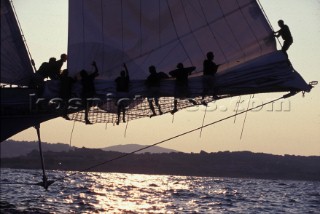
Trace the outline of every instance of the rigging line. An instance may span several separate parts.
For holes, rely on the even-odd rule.
[[[201,127],[203,127],[205,119],[207,111],[207,107],[208,107],[206,104],[204,116],[202,122],[202,126]],[[201,128],[200,133],[200,137],[201,139],[202,133],[203,128]]]
[[[221,53],[222,53],[226,61],[228,61],[228,59],[225,53],[220,44],[216,38],[216,37],[211,27],[210,28],[210,24],[206,15],[204,11],[203,4],[202,6],[201,0],[199,0],[199,2],[203,16],[205,17],[206,24],[214,39],[217,43]]]
[[[241,45],[237,37],[233,31],[231,26],[226,18],[225,14],[221,5],[220,0],[217,1],[221,11],[222,11],[224,19],[225,23],[226,21],[227,26],[229,29],[231,33],[232,34],[235,41],[239,47],[244,57],[246,58],[246,54],[241,46]],[[239,9],[241,9],[240,7]]]
[[[261,10],[265,17],[267,21],[267,23],[268,23],[270,28],[274,31],[274,30],[268,17],[260,1],[261,0],[257,0],[258,5],[260,6]]]
[[[123,0],[121,0],[121,30],[122,36],[121,34],[122,38],[121,38],[122,40],[122,63],[124,60],[124,30],[123,15]]]
[[[246,110],[245,116],[242,127],[241,135],[240,136],[240,141],[242,139],[244,128],[247,116],[248,110],[247,112]],[[247,110],[249,109],[250,103],[252,96],[251,94],[248,102]]]
[[[140,3],[139,8],[140,6],[140,24],[139,22],[140,26],[140,51],[139,55],[142,55],[142,43],[143,45],[142,38],[142,7],[141,0],[138,2]]]
[[[82,45],[82,49],[83,47],[82,54],[82,66],[84,69],[85,65],[85,51],[86,53],[85,49],[86,45],[85,40],[85,24],[84,9],[84,0],[82,0],[82,28],[83,26],[82,33],[82,40],[83,38]]]
[[[194,132],[200,130],[200,129],[208,127],[218,123],[234,117],[234,116],[243,114],[247,112],[255,109],[260,108],[264,106],[275,102],[282,99],[288,98],[291,95],[289,94],[285,95],[283,95],[283,96],[265,103],[259,105],[251,108],[249,108],[246,110],[229,116],[215,121],[202,126],[188,131],[177,135],[158,142],[147,146],[136,150],[129,153],[124,154],[114,158],[108,160],[98,164],[94,165],[83,170],[80,172],[88,171],[99,166],[103,165],[128,156],[147,149],[158,145],[172,140],[183,136]]]
[[[129,115],[127,115],[127,120],[125,129],[124,136],[126,139],[127,128],[128,130],[129,119]]]
[[[170,14],[171,18],[175,31],[177,38],[182,47],[184,52],[192,65],[193,65],[191,58],[187,52],[187,51],[181,39],[181,38],[178,33],[176,23],[175,24],[173,16],[168,0],[167,1],[166,0],[167,4]]]
[[[269,18],[266,13],[260,1],[261,0],[257,0],[258,5],[260,6],[261,10],[264,15],[266,19],[268,24],[269,24],[269,26],[272,30],[274,33],[274,29],[271,23]],[[279,39],[280,38],[276,38],[280,46],[282,47],[282,45]]]
[[[190,23],[190,21],[187,15],[186,8],[183,2],[185,2],[185,0],[180,0],[181,3],[183,7],[184,15],[186,18],[190,31],[194,38],[197,44],[197,45],[199,48],[202,54],[205,55],[205,54],[200,45],[199,41],[195,35],[195,34]]]
[[[239,9],[243,17],[250,29],[250,30],[254,37],[256,41],[259,45],[260,51],[261,56],[262,54],[262,47],[259,40],[258,39],[258,38],[255,32],[249,22],[247,18],[244,14],[242,10],[245,8],[241,8],[241,7],[238,0],[237,1],[237,3],[239,7]]]
[[[241,100],[241,96],[239,96],[239,98],[236,104],[235,111],[236,109],[236,113],[238,113],[239,108]],[[234,118],[234,124],[236,121],[236,115]]]
[[[104,1],[100,0],[101,10],[101,20],[102,32],[101,30],[102,36],[101,34],[102,40],[102,44],[105,44],[104,35],[104,14],[103,10],[104,12],[103,2]],[[103,50],[102,55],[102,69],[100,70],[104,70],[105,64],[105,45],[103,45],[102,50]]]
[[[76,121],[75,119],[73,125],[71,132],[69,142],[69,147],[71,147],[71,144],[74,130]],[[76,117],[77,117],[77,116],[76,115]]]
[[[28,54],[31,61],[32,67],[34,69],[33,73],[34,72],[37,70],[33,59],[32,60],[32,56],[26,41],[24,34],[22,30],[21,25],[19,21],[18,16],[17,16],[15,8],[13,3],[12,0],[10,0],[10,5],[12,6],[12,10],[16,19],[18,26],[19,29],[21,33],[20,34],[22,38],[22,40],[26,48]]]
[[[275,102],[279,100],[287,98],[294,95],[295,94],[288,93],[290,94],[283,95],[283,96],[265,103],[259,105],[246,110],[236,114],[231,115],[227,117],[215,121],[200,127],[191,130],[172,137],[158,142],[142,148],[119,156],[108,160],[98,164],[92,166],[77,172],[75,172],[69,175],[56,179],[56,181],[59,181],[64,179],[67,177],[73,176],[80,172],[83,172],[88,171],[99,166],[103,165],[128,156],[155,146],[166,142],[174,139],[191,133],[200,130],[201,128],[205,128],[223,121],[229,119],[238,115],[243,114],[247,111],[250,111],[264,106]]]
[[[176,39],[174,39],[169,41],[168,41],[164,43],[161,47],[158,47],[154,49],[147,51],[141,55],[139,56],[132,57],[131,59],[127,59],[126,62],[131,62],[135,60],[137,60],[144,56],[150,55],[153,52],[161,49],[162,48],[166,47],[173,44],[177,43]],[[223,20],[224,17],[221,17],[206,23],[205,24],[200,26],[195,29],[194,28],[194,32],[198,32],[206,27],[207,27],[211,24],[213,24],[221,20]],[[228,16],[229,16],[237,11],[238,10],[233,10],[229,12],[223,15]],[[179,37],[181,41],[181,38],[184,38],[190,35],[192,33],[187,33],[185,34],[184,34]],[[113,65],[115,66],[108,68],[111,70],[116,68],[122,65]],[[250,1],[249,3],[243,6],[244,7],[246,7],[248,5],[250,5]],[[229,61],[228,62],[229,64]]]
[[[159,19],[158,26],[158,32],[159,38],[158,36],[159,41],[158,41],[159,43],[159,45],[160,47],[162,43],[161,38],[161,1],[158,1],[158,9],[159,7],[158,12],[158,18],[159,16],[158,21]]]

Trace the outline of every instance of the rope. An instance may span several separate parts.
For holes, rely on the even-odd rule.
[[[34,69],[33,73],[34,72],[37,70],[33,59],[32,58],[32,54],[31,56],[30,50],[27,44],[24,34],[22,30],[21,25],[19,21],[18,16],[17,16],[15,8],[13,3],[12,0],[10,0],[10,3],[12,7],[12,10],[16,19],[18,26],[19,29],[21,33],[20,34],[22,38],[23,42],[25,46],[29,57],[31,62],[32,68]]]
[[[204,116],[202,122],[202,127],[203,127],[205,119],[207,111],[207,104],[206,106]],[[201,128],[200,133],[200,139],[202,135],[202,132],[203,128]]]
[[[158,145],[169,141],[183,136],[202,129],[213,125],[226,120],[245,113],[252,110],[259,108],[260,108],[271,103],[273,103],[281,99],[284,99],[294,95],[295,94],[290,93],[289,94],[283,95],[283,96],[263,104],[250,108],[246,110],[215,121],[202,126],[183,133],[177,135],[158,142],[144,147],[140,149],[138,149],[129,153],[124,154],[119,156],[103,162],[92,166],[77,172],[71,174],[67,176],[62,177],[58,179],[55,181],[59,181],[71,176],[75,175],[79,172],[83,172],[88,171],[102,165],[118,160],[136,153],[147,149]],[[40,183],[36,184],[39,185],[44,186]],[[49,181],[50,183],[54,181]],[[25,183],[20,183],[23,184]]]
[[[124,134],[124,137],[126,137],[128,127],[129,121],[129,116],[127,116],[127,121]]]
[[[242,138],[243,133],[246,120],[248,111],[247,112],[246,110],[245,116],[242,127],[241,135],[240,136],[240,141]],[[250,103],[252,96],[251,94],[248,102],[247,110],[248,110],[248,109],[250,105]]]
[[[75,124],[76,120],[74,120],[73,126],[71,132],[69,141],[69,145],[71,148],[71,144],[74,130],[75,126]]]
[[[228,119],[235,117],[235,116],[243,114],[247,112],[255,109],[260,108],[271,103],[273,103],[281,99],[283,99],[289,97],[288,95],[285,95],[281,97],[268,102],[251,108],[249,108],[246,110],[229,116],[221,119],[202,126],[183,133],[177,135],[158,142],[136,150],[129,153],[127,153],[111,159],[98,164],[94,165],[83,170],[80,172],[88,171],[99,166],[104,165],[108,163],[112,162],[116,160],[121,159],[128,156],[147,149],[151,147],[153,147],[166,142],[183,136],[202,129],[213,125]]]
[[[235,111],[236,109],[236,115],[238,113],[239,108],[241,100],[241,96],[239,96],[239,98],[236,104]],[[236,121],[236,116],[234,118],[234,124]]]
[[[266,18],[267,22],[269,25],[269,26],[272,30],[274,33],[274,29],[265,11],[261,3],[260,4],[260,0],[257,0],[257,2],[261,9],[263,14],[264,14],[265,18]],[[282,45],[279,39],[280,38],[276,38],[280,46],[282,47]]]

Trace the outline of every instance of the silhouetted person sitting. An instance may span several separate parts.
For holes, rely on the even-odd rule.
[[[153,100],[154,100],[157,107],[158,107],[159,113],[161,116],[162,114],[162,112],[159,103],[159,92],[160,82],[162,78],[162,75],[159,73],[157,73],[155,66],[151,65],[149,68],[150,75],[147,78],[146,82],[148,90],[147,94],[149,106],[152,112],[152,115],[149,117],[152,117],[156,115],[155,109],[153,105]]]
[[[59,79],[62,66],[63,66],[63,63],[67,61],[67,55],[65,54],[61,54],[60,59],[56,61],[55,62],[49,74],[49,76],[51,80],[55,80]]]
[[[69,70],[65,69],[61,72],[60,77],[60,98],[62,98],[63,102],[63,115],[62,117],[68,120],[69,120],[68,113],[68,104],[70,97],[71,99],[73,83],[76,81],[75,79],[69,76],[68,71]]]
[[[292,44],[293,43],[293,39],[289,28],[287,25],[285,25],[283,20],[279,20],[278,23],[280,30],[276,32],[274,32],[274,34],[276,37],[280,37],[281,36],[284,41],[282,48],[282,50],[288,57],[287,51]]]
[[[173,114],[178,111],[177,106],[177,97],[182,98],[188,97],[189,96],[188,81],[188,76],[195,70],[195,66],[191,67],[184,68],[184,66],[182,63],[178,63],[177,68],[178,69],[169,72],[170,75],[176,79],[175,84],[175,90],[174,109],[170,112]],[[191,103],[195,105],[197,104],[194,100],[190,99],[188,99]]]
[[[217,72],[219,65],[216,64],[213,60],[214,60],[214,56],[213,52],[208,52],[207,54],[207,58],[203,63],[203,94],[202,99],[204,99],[205,95],[206,95],[214,90],[214,77]],[[203,105],[207,105],[203,100],[202,103]],[[215,97],[216,97],[215,93],[214,96]]]
[[[129,81],[130,83],[129,73],[126,64],[125,63],[123,64],[124,68],[125,69],[120,72],[120,76],[115,79],[116,84],[117,98],[116,103],[118,108],[117,109],[117,124],[118,126],[120,121],[120,117],[121,111],[123,114],[123,122],[127,122],[125,120],[125,110],[128,103],[125,101],[128,99],[124,99],[122,95],[125,95],[122,93],[127,93],[129,90]]]
[[[98,70],[96,63],[97,62],[93,62],[92,65],[94,66],[95,70],[92,74],[87,74],[89,73],[85,70],[81,70],[80,72],[82,87],[82,97],[85,109],[85,123],[87,124],[91,124],[91,123],[88,118],[88,113],[90,108],[92,104],[92,100],[89,99],[92,98],[96,95],[96,93],[94,83],[94,79],[99,75]]]

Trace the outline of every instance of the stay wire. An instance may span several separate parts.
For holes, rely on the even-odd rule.
[[[202,122],[202,126],[200,127],[203,127],[205,120],[207,112],[207,106],[206,104],[205,111]],[[202,132],[203,128],[201,128],[200,133],[200,139],[202,136]]]
[[[111,159],[103,162],[84,169],[80,171],[75,172],[69,175],[56,179],[56,181],[60,181],[65,179],[65,178],[73,176],[80,172],[85,172],[95,168],[123,158],[147,149],[158,145],[169,141],[183,136],[202,129],[213,125],[223,121],[245,113],[252,110],[263,107],[264,106],[282,99],[288,98],[291,94],[288,94],[273,100],[254,107],[250,108],[246,110],[215,121],[202,126],[191,130],[172,137],[166,139],[150,145],[144,147],[136,150],[129,153],[124,154]],[[1,184],[16,184],[14,183],[0,183]],[[15,183],[18,184],[23,184],[25,183]],[[30,184],[31,185],[36,185],[34,184]],[[26,185],[30,185],[28,184],[26,184]]]
[[[271,23],[269,18],[266,13],[260,1],[261,0],[257,0],[257,2],[261,9],[263,14],[264,14],[265,17],[269,25],[273,32],[274,32],[274,29]],[[280,46],[282,47],[282,45],[278,37],[276,38]]]
[[[247,117],[248,110],[247,112],[246,110],[245,116],[242,127],[241,135],[240,136],[240,141],[242,138],[243,134],[246,121]],[[252,96],[251,94],[248,102],[247,109],[249,109],[250,104],[252,97]]]
[[[251,108],[249,108],[246,110],[229,116],[213,122],[207,124],[202,126],[188,131],[177,135],[158,142],[147,146],[136,150],[129,153],[124,154],[119,156],[103,162],[92,166],[85,169],[80,172],[83,172],[88,171],[99,166],[104,165],[106,164],[114,161],[131,155],[136,153],[158,145],[169,141],[183,136],[202,129],[213,125],[228,119],[235,117],[235,116],[243,114],[247,112],[255,109],[260,108],[271,103],[273,103],[281,99],[287,98],[287,96],[285,94],[284,96],[262,104]]]

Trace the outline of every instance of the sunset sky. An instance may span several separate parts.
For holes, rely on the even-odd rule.
[[[245,115],[238,116],[235,121],[231,119],[203,129],[201,137],[199,131],[165,143],[160,146],[186,152],[197,152],[204,150],[208,152],[227,151],[247,151],[277,154],[312,155],[320,155],[320,84],[303,97],[301,93],[281,103],[276,103],[272,106],[266,106],[259,111],[249,112],[246,118],[242,139],[240,137],[243,126]],[[76,122],[73,130],[74,122],[58,118],[41,124],[41,133],[43,142],[69,144],[72,133],[72,146],[94,148],[98,148],[121,144],[138,144],[149,145],[201,126],[204,114],[204,106],[178,112],[174,116],[167,114],[160,117],[140,119],[129,122],[126,131],[126,123],[115,127],[111,124],[98,124],[87,126],[81,123]],[[278,30],[277,20],[282,19],[289,26],[293,36],[294,42],[288,51],[289,57],[294,67],[307,82],[320,81],[320,0],[260,0],[262,5],[274,29]],[[52,56],[59,58],[61,53],[67,53],[68,25],[68,0],[12,0],[29,48],[37,67]],[[222,100],[210,105],[205,120],[205,124],[210,123],[235,113],[234,110],[238,97]],[[31,128],[12,137],[13,140],[21,140],[36,141],[37,137],[35,129]],[[257,103],[265,102],[279,97],[284,94],[272,93],[274,94],[255,95],[253,100]],[[240,107],[246,109],[248,104],[249,96],[244,97]]]

